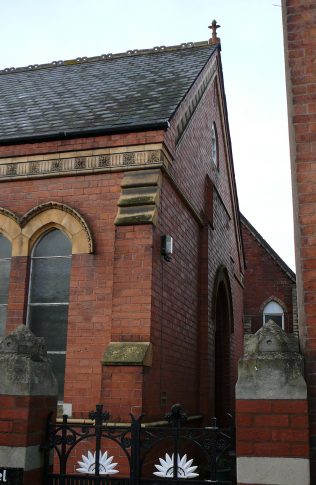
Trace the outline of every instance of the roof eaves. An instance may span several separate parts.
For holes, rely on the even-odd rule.
[[[108,127],[78,129],[55,132],[48,132],[44,133],[0,138],[0,145],[9,145],[19,143],[24,143],[42,141],[77,138],[82,137],[97,136],[131,132],[162,130],[166,130],[169,125],[168,119],[162,121],[145,123],[143,124],[137,124],[119,125]]]
[[[281,268],[289,277],[296,284],[296,274],[289,267],[284,261],[272,248],[268,243],[252,225],[241,212],[240,214],[240,219],[242,223],[250,232],[255,238],[258,242],[270,255],[277,263]]]

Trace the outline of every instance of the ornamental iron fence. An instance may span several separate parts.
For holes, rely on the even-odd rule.
[[[137,418],[132,415],[130,425],[109,423],[110,414],[103,411],[103,405],[97,405],[95,411],[89,413],[90,422],[72,423],[65,414],[61,423],[52,422],[49,415],[45,442],[42,447],[44,454],[44,485],[178,485],[185,480],[190,482],[190,485],[204,485],[208,484],[231,485],[235,483],[234,437],[234,428],[219,428],[214,417],[210,427],[190,427],[186,415],[179,404],[175,404],[165,417],[166,425],[150,426],[142,423],[143,415]]]

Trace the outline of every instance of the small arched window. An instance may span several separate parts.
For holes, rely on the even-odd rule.
[[[11,259],[12,247],[11,243],[7,238],[0,234],[0,336],[4,336],[5,330],[7,313],[8,297],[9,285],[9,281],[11,265]]]
[[[61,230],[53,229],[43,235],[34,247],[31,258],[30,286],[28,312],[28,325],[35,335],[45,338],[49,356],[52,362],[53,370],[58,382],[58,399],[63,401],[67,335],[70,275],[72,250],[69,238]]]
[[[212,149],[212,160],[215,166],[218,168],[218,156],[219,158],[218,149],[218,141],[217,130],[215,122],[213,122],[211,135]]]
[[[284,311],[280,304],[275,301],[271,301],[264,307],[263,312],[263,323],[266,323],[270,320],[272,320],[282,328],[284,328]]]

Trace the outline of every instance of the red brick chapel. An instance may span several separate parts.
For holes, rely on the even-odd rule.
[[[223,422],[225,413],[232,410],[237,361],[242,352],[243,316],[244,259],[219,44],[215,27],[210,41],[98,56],[0,71],[0,157],[0,322],[2,335],[8,334],[22,323],[45,339],[59,387],[59,400],[64,411],[75,418],[83,417],[100,401],[115,419],[126,420],[129,412],[144,414],[147,421],[161,418],[174,402],[180,402],[190,416],[203,416],[207,423],[215,413]]]

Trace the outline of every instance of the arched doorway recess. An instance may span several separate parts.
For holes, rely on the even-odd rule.
[[[229,279],[227,272],[225,268],[220,268],[217,274],[215,286],[215,310],[214,314],[215,328],[215,415],[218,419],[219,426],[224,426],[228,424],[227,413],[232,413],[231,382],[231,335],[233,328],[231,294]]]

